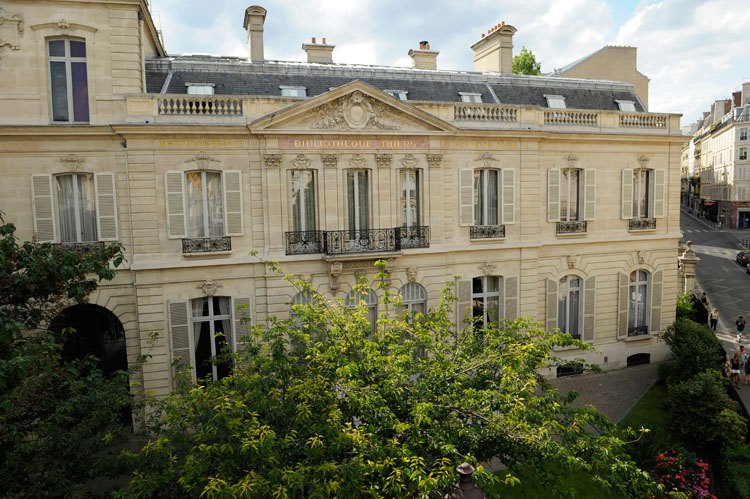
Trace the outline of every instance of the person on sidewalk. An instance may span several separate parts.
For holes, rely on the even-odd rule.
[[[740,351],[738,350],[732,359],[731,364],[731,374],[730,383],[736,387],[737,389],[741,389],[739,380],[741,364]]]
[[[709,316],[709,320],[710,328],[714,331],[712,332],[716,332],[717,325],[719,317],[719,313],[716,307],[714,307],[710,313]]]
[[[739,315],[737,321],[735,322],[737,330],[737,343],[741,342],[742,336],[746,323],[742,315]]]

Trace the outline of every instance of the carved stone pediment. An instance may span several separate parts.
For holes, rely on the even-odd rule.
[[[399,119],[391,112],[387,110],[384,104],[366,95],[358,90],[348,95],[322,105],[312,111],[310,115],[304,119],[311,129],[334,130],[400,130],[402,126]]]

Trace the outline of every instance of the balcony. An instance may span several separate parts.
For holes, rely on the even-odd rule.
[[[481,226],[470,226],[470,239],[482,239],[505,238],[505,225],[483,225]]]
[[[195,254],[221,252],[226,252],[231,251],[231,238],[227,236],[222,237],[200,238],[188,238],[182,239],[182,254]]]
[[[562,221],[556,223],[556,234],[561,235],[567,234],[586,233],[587,231],[587,221]]]
[[[648,326],[632,326],[628,327],[628,337],[634,337],[638,336],[647,335],[648,333]]]
[[[64,242],[56,244],[57,248],[75,251],[81,254],[86,254],[102,250],[106,244],[101,241],[90,241],[88,242]]]
[[[637,218],[629,220],[628,229],[630,231],[637,231],[656,230],[656,220],[653,218]]]
[[[429,226],[412,226],[381,229],[325,231],[301,231],[285,233],[287,255],[313,254],[320,253],[328,255],[337,255],[390,252],[397,252],[403,249],[424,248],[429,247]]]

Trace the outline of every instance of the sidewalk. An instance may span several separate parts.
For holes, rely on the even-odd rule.
[[[731,229],[724,227],[719,227],[718,223],[702,218],[698,217],[694,214],[688,213],[684,205],[680,205],[681,216],[689,217],[705,226],[708,229],[723,232],[732,235],[737,240],[739,245],[744,247],[745,249],[750,250],[750,227],[743,229]]]

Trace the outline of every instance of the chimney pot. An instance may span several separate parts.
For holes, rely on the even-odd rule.
[[[409,50],[408,54],[412,59],[412,67],[418,69],[437,69],[437,65],[436,60],[439,52],[430,50],[430,46],[428,41],[419,41],[419,50]]]
[[[485,35],[483,32],[481,35],[481,38],[484,38],[485,36]]]
[[[247,41],[249,53],[249,58],[251,62],[260,62],[264,61],[263,35],[264,28],[263,27],[267,11],[262,7],[256,5],[246,8],[243,25],[247,32]]]
[[[504,21],[489,29],[486,36],[482,34],[481,39],[471,46],[474,53],[474,71],[481,72],[493,72],[507,74],[512,73],[513,44],[512,39],[517,30],[512,25],[506,24]]]
[[[312,44],[303,43],[302,48],[307,54],[307,63],[333,63],[332,53],[335,46],[326,44],[326,39],[322,37],[322,44],[316,44],[316,37],[312,37]]]
[[[311,39],[311,43],[314,44],[316,43],[316,37],[312,37]]]
[[[325,46],[326,42],[326,38],[324,38],[326,37],[322,38],[322,44],[324,44]]]

